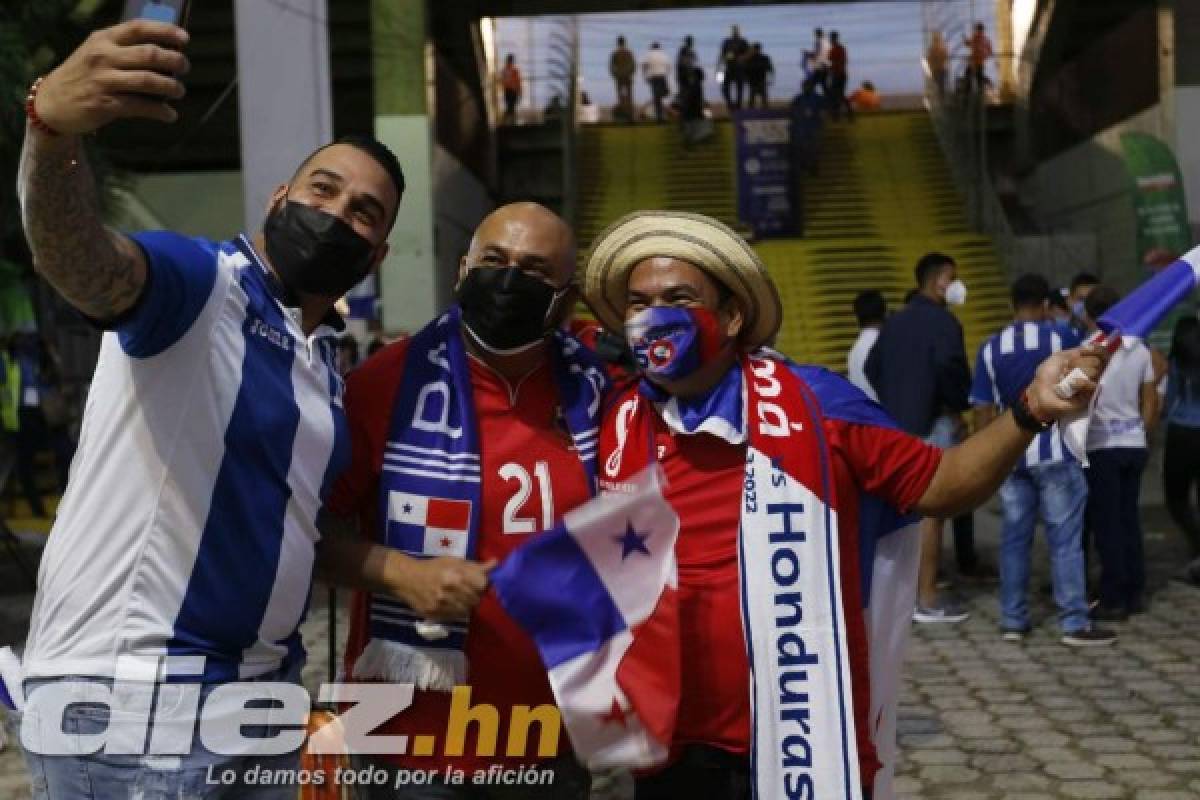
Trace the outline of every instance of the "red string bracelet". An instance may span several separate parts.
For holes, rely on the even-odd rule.
[[[51,136],[58,136],[61,134],[52,128],[41,119],[36,110],[35,105],[37,94],[45,77],[44,75],[37,78],[30,87],[25,104],[25,112],[28,119],[33,128],[41,132]]]

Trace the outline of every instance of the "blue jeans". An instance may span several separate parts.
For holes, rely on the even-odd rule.
[[[171,731],[172,741],[183,741],[187,755],[122,755],[103,752],[77,755],[43,755],[23,746],[34,800],[120,800],[127,797],[142,800],[211,800],[233,798],[240,800],[296,800],[297,785],[266,783],[261,776],[269,770],[274,775],[295,774],[299,768],[299,751],[270,756],[214,754],[203,746],[193,723]],[[186,719],[188,713],[182,692],[159,687],[152,718],[143,737],[134,725],[121,727],[121,717],[130,713],[111,709],[105,703],[113,682],[109,679],[70,676],[59,679],[25,681],[26,697],[45,684],[70,685],[71,702],[59,721],[39,720],[38,711],[26,706],[23,722],[36,742],[40,726],[57,724],[72,742],[82,742],[88,737],[108,732],[110,742],[116,731],[135,730],[139,742],[161,741],[156,734],[167,729],[158,721],[171,718],[173,709]],[[122,688],[118,702],[135,708],[140,700],[149,703],[154,684],[142,683]],[[300,665],[253,680],[299,683]],[[275,736],[281,728],[269,724],[244,726],[241,733],[248,738]],[[202,684],[199,691],[199,706],[202,710],[210,694],[222,684]],[[81,743],[81,752],[93,748]]]
[[[1004,518],[1000,548],[1000,619],[1002,627],[1017,629],[1030,625],[1027,600],[1031,563],[1031,552],[1036,522],[1040,511],[1049,550],[1054,597],[1059,609],[1059,622],[1064,632],[1076,632],[1089,627],[1081,536],[1084,511],[1087,499],[1087,484],[1081,468],[1074,460],[1016,470],[1004,483],[1000,490]]]

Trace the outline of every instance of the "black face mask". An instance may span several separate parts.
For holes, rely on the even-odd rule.
[[[294,293],[339,298],[363,279],[371,269],[374,247],[339,218],[296,201],[285,201],[269,214],[264,224],[264,235],[267,254],[280,281],[286,289]]]
[[[561,294],[542,280],[528,275],[518,268],[475,267],[468,270],[457,291],[457,298],[462,310],[462,320],[479,344],[489,351],[504,354],[523,349],[542,339],[552,328],[551,312]]]

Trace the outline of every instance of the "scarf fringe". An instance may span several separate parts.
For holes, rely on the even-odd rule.
[[[465,653],[459,650],[447,649],[419,648],[399,642],[372,638],[353,666],[352,677],[359,680],[378,680],[395,683],[413,683],[417,690],[452,691],[454,687],[466,683],[467,663]]]

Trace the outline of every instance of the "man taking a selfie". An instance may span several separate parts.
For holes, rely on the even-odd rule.
[[[176,120],[171,102],[184,94],[186,30],[163,22],[139,19],[95,32],[58,67],[31,86],[19,184],[23,222],[37,270],[67,301],[105,330],[70,482],[44,554],[25,657],[25,716],[22,735],[36,798],[208,797],[231,789],[211,776],[233,775],[239,798],[295,798],[295,786],[247,785],[245,775],[255,768],[295,769],[296,749],[276,756],[248,751],[244,740],[288,732],[262,713],[233,736],[198,736],[194,716],[208,717],[213,692],[236,681],[295,683],[305,656],[297,628],[307,608],[317,534],[316,517],[326,489],[348,460],[349,444],[335,362],[335,334],[344,326],[332,304],[381,262],[405,184],[400,166],[388,148],[368,137],[348,138],[315,151],[273,195],[263,232],[218,243],[162,230],[128,235],[106,228],[80,138],[118,119]]]

